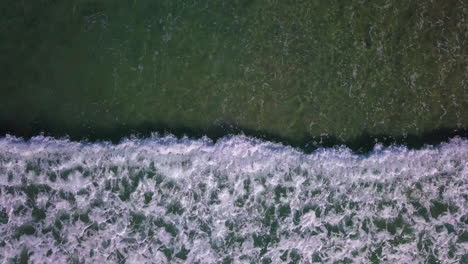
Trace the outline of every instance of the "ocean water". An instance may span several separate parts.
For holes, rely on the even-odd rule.
[[[468,1],[459,0],[172,0],[0,0],[0,263],[375,263],[468,263],[468,16]]]
[[[231,126],[252,135],[265,134],[291,144],[302,145],[312,142],[314,137],[329,136],[341,142],[353,141],[363,135],[395,136],[420,135],[442,129],[453,131],[468,129],[468,88],[467,55],[468,7],[465,0],[442,1],[424,0],[395,1],[391,0],[287,0],[81,0],[69,1],[47,0],[2,0],[0,4],[0,133],[29,137],[44,133],[54,136],[69,136],[75,139],[91,138],[98,139],[121,138],[135,133],[168,132],[178,135],[207,135],[211,138],[226,135]]]
[[[0,263],[177,263],[468,263],[468,140],[459,137],[435,146],[426,146],[417,150],[399,146],[385,147],[377,144],[371,152],[357,155],[345,147],[326,148],[307,153],[285,145],[243,136],[225,137],[215,142],[205,137],[200,139],[179,138],[154,134],[150,137],[124,139],[120,143],[75,141],[39,136],[27,140],[8,135],[0,139]]]

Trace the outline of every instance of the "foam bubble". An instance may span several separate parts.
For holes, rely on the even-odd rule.
[[[154,136],[144,139],[127,139],[118,144],[81,142],[38,136],[27,141],[11,136],[0,138],[0,232],[3,237],[0,247],[0,261],[5,262],[27,258],[34,263],[96,262],[111,263],[126,261],[130,263],[269,263],[352,262],[396,262],[400,263],[438,261],[445,263],[467,260],[467,222],[468,140],[457,138],[437,146],[413,151],[401,146],[387,147],[377,146],[373,152],[366,155],[358,155],[345,148],[321,149],[309,154],[287,146],[242,136],[227,137],[215,143],[206,138],[197,140]]]

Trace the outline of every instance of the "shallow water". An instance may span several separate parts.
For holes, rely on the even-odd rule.
[[[418,150],[410,150],[402,146],[385,147],[378,145],[367,155],[358,155],[345,148],[320,149],[308,154],[287,146],[242,136],[226,137],[214,143],[207,138],[197,140],[154,136],[143,139],[127,139],[118,144],[81,142],[38,136],[27,141],[11,136],[0,138],[0,234],[0,262],[28,260],[32,263],[217,263],[308,263],[314,262],[338,263],[465,263],[468,259],[467,207],[468,183],[468,143],[466,139],[456,138],[435,147],[428,146]]]

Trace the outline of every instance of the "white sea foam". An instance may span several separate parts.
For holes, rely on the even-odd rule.
[[[377,147],[368,155],[357,155],[345,148],[321,149],[309,154],[280,144],[239,136],[221,139],[215,144],[206,138],[196,140],[155,136],[144,139],[126,139],[119,144],[78,142],[39,136],[26,141],[10,136],[0,139],[0,262],[5,263],[27,257],[33,263],[117,263],[203,263],[300,263],[345,261],[359,263],[423,263],[432,261],[446,263],[468,261],[468,184],[468,140],[457,138],[438,146],[412,150],[402,147]]]

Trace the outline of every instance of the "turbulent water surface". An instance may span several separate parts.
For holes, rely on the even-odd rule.
[[[144,139],[127,139],[118,144],[79,142],[40,136],[27,140],[8,135],[0,140],[0,263],[28,261],[35,263],[300,263],[324,262],[329,263],[465,263],[468,259],[467,203],[468,189],[468,140],[457,138],[434,147],[428,146],[418,150],[397,146],[387,148],[377,145],[373,151],[365,155],[358,155],[345,148],[320,149],[310,154],[283,145],[242,136],[226,137],[214,143],[207,138],[197,140],[154,136]]]
[[[102,0],[0,0],[0,263],[389,263],[468,263],[468,22],[468,1],[458,0]]]

